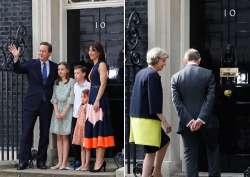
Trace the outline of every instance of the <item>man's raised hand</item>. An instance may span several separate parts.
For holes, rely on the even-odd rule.
[[[17,48],[16,45],[12,44],[10,45],[9,45],[8,49],[9,47],[9,52],[15,57],[13,58],[17,60],[18,58],[19,60],[20,54],[20,50],[21,50],[19,46],[17,50]]]

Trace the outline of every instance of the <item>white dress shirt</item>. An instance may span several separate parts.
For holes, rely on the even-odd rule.
[[[74,85],[74,101],[73,112],[73,116],[74,118],[78,118],[78,115],[79,109],[82,103],[81,94],[82,96],[82,91],[86,89],[89,89],[90,91],[90,82],[89,82],[86,80],[80,85],[77,81]]]

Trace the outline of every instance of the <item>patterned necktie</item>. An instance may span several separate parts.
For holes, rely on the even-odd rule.
[[[45,62],[43,62],[42,75],[43,79],[43,83],[45,86],[47,79],[47,66]]]

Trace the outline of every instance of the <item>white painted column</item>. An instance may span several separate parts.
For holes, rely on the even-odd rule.
[[[181,43],[183,42],[181,36],[181,5],[183,2],[183,0],[148,0],[148,45],[150,49],[155,46],[159,46],[167,51],[170,57],[165,68],[161,73],[162,79],[163,92],[164,96],[163,111],[173,128],[173,130],[170,136],[171,140],[169,149],[163,163],[163,175],[168,176],[176,172],[181,170],[180,136],[176,134],[178,124],[179,120],[173,107],[171,99],[171,92],[170,83],[172,74],[179,70],[181,65]]]
[[[181,58],[183,58],[185,51],[190,48],[190,0],[181,0]]]
[[[51,18],[51,23],[49,31],[51,37],[51,41],[50,41],[53,47],[52,57],[51,55],[51,57],[53,61],[58,63],[61,60],[60,55],[59,48],[60,50],[60,33],[61,35],[60,26],[60,2],[63,2],[60,0],[50,0],[51,6],[51,12],[49,14],[52,16],[48,16],[46,17]]]
[[[33,42],[33,58],[37,58],[38,57],[38,53],[39,47],[40,42],[45,41],[51,42],[51,0],[32,0],[32,28],[33,36],[32,34]]]
[[[181,0],[181,28],[180,26],[181,31],[180,36],[181,34],[181,41],[180,48],[181,60],[184,56],[184,54],[186,50],[190,48],[190,0]],[[183,159],[183,153],[184,153],[182,140],[180,138],[180,158]],[[182,169],[180,170],[184,171],[184,162],[182,159]],[[180,64],[180,68],[182,68],[184,66],[182,62]]]
[[[149,49],[158,45],[157,35],[159,30],[159,26],[156,24],[159,24],[157,20],[158,20],[158,16],[157,11],[158,5],[157,7],[158,0],[148,0],[148,47]]]
[[[66,48],[62,49],[61,47],[63,40],[61,42],[60,38],[62,35],[60,29],[62,28],[61,21],[66,19],[61,19],[61,15],[63,10],[63,1],[59,0],[32,0],[32,28],[33,50],[33,58],[38,58],[38,54],[40,42],[46,41],[52,43],[52,53],[51,60],[57,63],[62,59],[62,54],[61,56],[60,51],[66,51]],[[50,143],[48,149],[48,156],[47,162],[50,166],[52,162],[56,155],[56,145],[55,138],[50,134]],[[34,147],[38,150],[39,130],[39,121],[37,121],[35,125],[34,132]],[[67,38],[66,34],[64,38]]]
[[[33,58],[38,58],[38,56],[39,46],[40,42],[45,41],[51,42],[51,34],[49,33],[51,26],[51,18],[48,18],[48,16],[50,16],[51,9],[50,5],[49,0],[39,1],[41,0],[32,0],[32,36],[33,54]],[[38,122],[39,116],[35,124],[34,131],[34,141],[33,139],[34,144],[33,145],[35,149],[38,149],[39,139],[39,132],[40,134],[39,127],[39,120]]]
[[[32,0],[32,30],[33,36],[32,34],[33,42],[33,58],[37,58],[38,57],[38,53],[39,47],[40,42],[45,41],[50,42],[52,45],[53,50],[52,55],[51,57],[54,62],[59,62],[61,57],[60,54],[61,41],[60,43],[61,32],[60,29],[62,28],[61,23],[61,21],[66,19],[61,19],[62,10],[63,5],[63,1],[59,0]]]
[[[60,61],[65,61],[69,60],[67,58],[67,10],[65,6],[65,2],[61,0],[59,0],[60,2],[59,19],[59,28],[60,26],[59,32],[60,30],[59,37],[59,57]]]

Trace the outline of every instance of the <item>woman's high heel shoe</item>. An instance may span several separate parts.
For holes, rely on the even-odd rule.
[[[100,167],[99,169],[94,169],[94,168],[89,171],[93,172],[101,172],[103,170],[104,173],[106,170],[106,161],[104,161]]]

